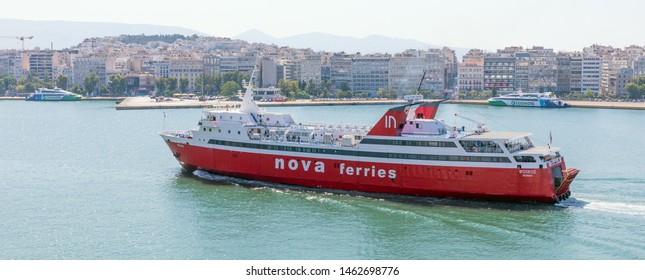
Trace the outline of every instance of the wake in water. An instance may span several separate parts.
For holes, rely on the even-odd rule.
[[[561,202],[555,205],[558,206],[568,208],[579,208],[589,210],[600,211],[609,213],[626,215],[637,216],[641,216],[645,217],[645,205],[624,203],[620,202],[609,202],[589,200],[580,200],[573,198],[569,199]]]

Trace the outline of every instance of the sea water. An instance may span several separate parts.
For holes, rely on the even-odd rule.
[[[645,165],[643,111],[568,108],[562,109],[519,108],[442,104],[437,117],[454,126],[476,127],[475,123],[455,117],[455,113],[483,122],[493,131],[523,131],[535,133],[532,138],[536,145],[549,145],[560,147],[568,166],[582,170],[571,186],[572,195],[569,200],[553,205],[389,196],[369,196],[351,193],[315,191],[309,188],[271,184],[225,177],[200,171],[185,174],[158,134],[160,130],[194,128],[202,115],[202,109],[116,111],[114,101],[55,102],[0,101],[0,259],[645,259]],[[364,105],[358,106],[285,107],[268,108],[272,111],[291,113],[297,122],[345,125],[373,125],[390,106]]]

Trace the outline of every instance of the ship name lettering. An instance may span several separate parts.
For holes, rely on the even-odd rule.
[[[309,171],[311,166],[312,162],[311,160],[300,160],[299,163],[297,159],[292,159],[287,162],[287,168],[293,171],[298,170],[301,165],[304,171]],[[315,161],[314,171],[318,173],[325,173],[325,167],[324,163],[320,161]],[[275,158],[275,169],[285,170],[285,160],[281,158]]]
[[[340,175],[351,175],[367,177],[374,177],[385,178],[396,179],[396,170],[392,169],[388,170],[382,169],[378,169],[374,166],[368,167],[354,167],[348,166],[344,163],[340,163]]]

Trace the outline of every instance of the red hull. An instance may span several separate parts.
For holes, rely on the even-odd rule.
[[[424,196],[465,198],[495,200],[545,202],[550,204],[568,196],[570,184],[577,174],[577,170],[565,170],[564,160],[558,163],[566,175],[559,188],[555,189],[551,168],[539,169],[491,168],[475,167],[459,167],[405,164],[346,160],[306,157],[300,157],[244,152],[203,147],[166,141],[175,156],[182,166],[189,170],[199,169],[225,175],[263,181],[312,187],[354,191]]]

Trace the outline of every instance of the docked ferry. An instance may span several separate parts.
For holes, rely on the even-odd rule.
[[[239,108],[228,107],[206,111],[195,129],[180,131],[163,131],[159,133],[181,166],[188,171],[201,170],[233,177],[318,188],[407,195],[538,202],[552,203],[568,198],[570,185],[578,173],[577,169],[567,168],[559,148],[534,146],[528,132],[491,132],[481,123],[471,130],[461,127],[454,127],[434,118],[441,102],[422,101],[390,108],[373,127],[363,126],[298,124],[289,114],[264,111],[256,105],[249,86]]]
[[[508,106],[531,107],[563,108],[570,106],[566,103],[564,103],[558,98],[549,92],[545,93],[525,93],[519,92],[500,96],[488,99],[488,104],[496,106]]]
[[[26,100],[31,101],[77,101],[82,99],[82,96],[74,93],[57,88],[51,89],[44,88],[40,88],[30,95],[31,96],[26,97]]]

